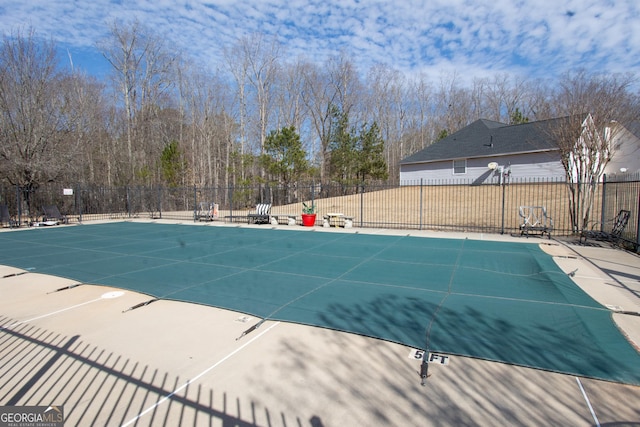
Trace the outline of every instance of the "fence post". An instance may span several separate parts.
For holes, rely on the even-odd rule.
[[[606,220],[606,211],[605,213],[606,205],[606,195],[607,179],[607,175],[605,174],[603,175],[602,196],[601,215],[600,224],[601,226],[599,231],[603,231],[604,227],[604,224]]]
[[[502,214],[501,229],[501,233],[499,234],[504,234],[505,213],[505,203],[506,189],[506,185],[503,181],[502,186]]]
[[[197,185],[194,184],[193,189],[194,203],[194,207],[193,216],[194,222],[197,221]]]
[[[20,192],[18,184],[15,185],[16,197],[16,203],[18,219],[18,226],[21,227],[22,223],[22,209],[20,196]]]
[[[127,209],[128,217],[131,218],[131,204],[130,187],[128,186],[125,187],[126,193]]]
[[[640,188],[638,191],[638,207],[637,214],[636,235],[636,246],[635,244],[636,253],[640,253]]]
[[[424,189],[423,182],[423,178],[420,178],[420,189],[419,193],[420,197],[419,204],[419,230],[422,230],[423,226],[423,187]]]
[[[233,223],[233,185],[230,185],[228,188],[229,198],[230,218],[231,223]]]
[[[364,182],[362,182],[360,186],[361,191],[360,194],[360,225],[359,225],[362,229],[363,225],[364,205]]]
[[[78,216],[78,222],[82,223],[82,205],[81,188],[80,184],[76,184],[76,189],[74,190],[76,207],[77,212]]]
[[[312,208],[314,206],[315,190],[315,182],[313,179],[311,186],[311,204]]]

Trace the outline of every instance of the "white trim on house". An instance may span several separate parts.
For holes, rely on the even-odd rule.
[[[467,173],[467,159],[465,158],[463,159],[453,159],[452,162],[452,174],[455,175],[466,175]],[[464,162],[462,165],[458,164],[457,166],[456,163],[458,162]],[[459,170],[462,169],[462,171]]]
[[[465,157],[454,158],[435,160],[425,160],[413,162],[406,162],[401,165],[423,164],[434,163],[444,161],[448,161],[465,159],[469,160],[474,159],[489,159],[498,157],[502,156],[467,156]],[[535,150],[518,152],[510,153],[510,155],[521,155],[541,153],[556,153],[560,150],[556,149],[551,150],[547,149],[540,150]]]

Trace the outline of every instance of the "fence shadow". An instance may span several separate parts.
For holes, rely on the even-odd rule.
[[[190,385],[178,394],[173,392],[187,381],[166,373],[81,341],[81,336],[65,336],[24,324],[16,327],[0,326],[0,379],[3,385],[0,391],[0,405],[16,406],[57,404],[64,407],[66,425],[215,425],[245,427],[262,426],[323,426],[322,419],[316,414],[305,419],[280,412],[275,414],[268,408],[259,411],[254,402],[244,402],[239,398],[233,398],[224,391],[218,391],[198,385]],[[1,317],[0,325],[10,325],[15,324],[11,319]],[[152,405],[165,398],[169,400],[158,406]],[[152,409],[147,413],[142,413],[148,408]]]
[[[325,387],[317,392],[331,393],[331,387],[339,387],[369,403],[371,413],[376,413],[381,424],[388,423],[388,413],[397,414],[401,419],[429,420],[438,425],[501,425],[566,425],[569,418],[584,419],[583,405],[574,389],[567,391],[565,376],[548,374],[541,383],[533,379],[528,368],[519,367],[491,369],[488,363],[474,363],[469,359],[453,356],[452,366],[430,368],[431,376],[424,387],[420,386],[420,366],[418,361],[399,375],[405,378],[405,388],[399,388],[398,369],[386,368],[401,365],[401,360],[382,341],[364,338],[359,341],[361,347],[355,347],[348,334],[336,334],[338,341],[331,344],[345,349],[338,365],[357,366],[362,373],[358,382],[351,376],[344,376],[336,366],[332,367],[332,381],[314,383],[318,387]],[[350,311],[340,303],[333,303],[325,320],[339,329],[349,322],[356,322],[352,327],[362,329],[360,323],[367,322],[368,313],[379,312],[380,307],[386,307],[379,324],[394,325],[401,319],[415,318],[416,307],[411,304],[385,298],[358,305]],[[509,326],[495,321],[476,311],[465,316],[452,312],[443,312],[447,322],[462,329],[478,330],[477,336],[487,337],[483,345],[505,346],[502,337]],[[529,336],[510,330],[508,347],[513,351],[530,353],[535,347]],[[312,365],[315,356],[291,339],[281,351],[297,355],[297,359]],[[556,346],[567,346],[561,335],[549,330],[550,338]],[[386,388],[394,390],[395,399],[387,401],[380,397],[380,391]],[[633,418],[635,409],[630,408],[615,415],[620,420]],[[362,390],[372,384],[379,384],[370,391]],[[523,393],[511,393],[512,390],[527,390]],[[482,414],[493,414],[483,420]],[[538,358],[548,357],[540,352]]]

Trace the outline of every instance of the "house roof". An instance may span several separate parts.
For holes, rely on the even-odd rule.
[[[548,130],[568,118],[561,118],[515,125],[509,125],[494,121],[482,119],[476,121],[449,136],[402,160],[399,164],[424,163],[438,161],[468,158],[490,157],[511,154],[558,150],[558,146],[550,140]]]
[[[625,125],[624,126],[627,130],[635,136],[640,139],[640,121],[634,121]]]

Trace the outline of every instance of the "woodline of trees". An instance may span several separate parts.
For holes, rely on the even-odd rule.
[[[102,81],[70,67],[59,66],[55,41],[42,41],[33,30],[5,35],[0,50],[0,182],[32,189],[45,182],[78,183],[113,186],[161,184],[168,185],[223,186],[275,182],[284,184],[292,180],[353,181],[371,179],[398,180],[400,160],[480,118],[509,123],[519,123],[590,112],[596,123],[637,120],[639,103],[634,74],[592,74],[585,71],[570,71],[558,81],[529,80],[506,74],[463,81],[459,75],[444,75],[436,82],[424,75],[406,75],[382,63],[367,70],[359,69],[355,60],[342,51],[320,63],[289,57],[276,39],[257,34],[238,39],[234,46],[223,46],[224,58],[215,71],[197,66],[194,61],[175,52],[165,38],[136,21],[129,23],[113,22],[109,37],[96,43],[111,66],[109,77]],[[575,158],[576,129],[553,135],[563,149],[568,168]]]

